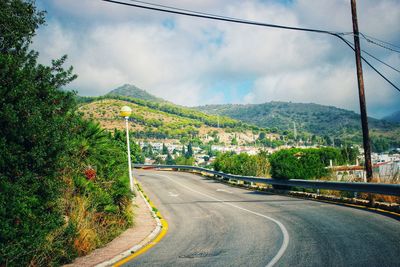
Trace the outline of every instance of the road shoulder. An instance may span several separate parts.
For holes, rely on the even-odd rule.
[[[135,251],[144,245],[143,243],[151,241],[151,237],[159,226],[148,205],[141,194],[138,194],[135,200],[136,207],[134,211],[135,215],[135,225],[124,232],[104,247],[95,250],[89,254],[75,259],[74,262],[65,266],[71,267],[86,266],[108,266],[129,255],[132,250]]]

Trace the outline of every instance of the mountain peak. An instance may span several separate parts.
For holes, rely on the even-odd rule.
[[[142,89],[141,89],[134,85],[129,84],[125,84],[111,91],[106,95],[113,95],[126,96],[140,99],[148,101],[158,102],[160,103],[167,102],[167,101],[161,98],[155,96]]]

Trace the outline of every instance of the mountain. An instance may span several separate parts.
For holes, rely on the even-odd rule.
[[[338,138],[360,143],[362,139],[361,132],[361,128],[360,115],[352,111],[338,108],[331,106],[327,106],[310,103],[273,102],[259,104],[253,104],[241,105],[237,104],[217,105],[209,105],[196,107],[196,109],[210,114],[227,116],[241,121],[261,127],[274,128],[285,131],[294,131],[294,123],[296,126],[296,132],[302,131],[321,136],[327,136],[331,138]],[[400,143],[400,126],[384,120],[369,118],[369,123],[371,136],[377,138],[385,138]]]
[[[167,101],[161,98],[155,96],[142,89],[139,88],[134,85],[126,84],[123,85],[109,92],[107,95],[114,95],[125,96],[154,102],[163,103],[167,102]]]
[[[132,132],[137,139],[146,140],[161,140],[157,142],[177,142],[181,141],[187,143],[190,139],[194,142],[206,144],[216,144],[220,143],[229,144],[233,143],[244,144],[253,144],[260,132],[266,132],[258,127],[249,125],[231,118],[206,114],[196,110],[179,106],[169,103],[159,103],[130,97],[115,95],[107,95],[100,97],[85,97],[81,99],[79,110],[83,113],[85,117],[99,122],[102,127],[110,131],[115,129],[124,130],[124,121],[119,115],[120,108],[126,105],[132,108],[133,111],[130,118],[130,123]],[[275,134],[268,135],[273,139],[279,137]]]
[[[394,123],[400,123],[400,110],[398,111],[393,113],[383,118],[383,120],[384,120]]]

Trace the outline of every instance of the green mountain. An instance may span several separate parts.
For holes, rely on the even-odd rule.
[[[126,84],[123,85],[109,92],[108,95],[112,95],[125,96],[154,102],[163,103],[167,102],[167,101],[161,98],[155,96],[151,94],[146,91],[139,88],[134,85]]]
[[[196,109],[204,112],[210,114],[227,116],[247,123],[272,129],[275,128],[282,131],[294,131],[294,123],[296,126],[296,131],[300,133],[303,132],[326,137],[332,139],[336,138],[361,143],[362,138],[361,133],[361,128],[360,115],[352,111],[338,108],[331,106],[327,106],[310,103],[307,104],[303,103],[279,102],[268,102],[270,103],[241,105],[236,104],[218,105],[209,105],[196,107]],[[390,122],[373,118],[369,118],[369,123],[371,136],[375,138],[383,138],[396,145],[400,143],[400,126]]]
[[[400,123],[400,110],[398,111],[393,113],[383,118],[383,120],[384,120],[394,123]]]
[[[125,130],[124,120],[120,117],[119,112],[122,106],[130,106],[133,112],[130,117],[130,126],[135,137],[140,140],[159,140],[171,142],[175,142],[178,140],[184,143],[192,142],[198,144],[229,144],[236,142],[239,144],[254,144],[254,139],[264,130],[227,117],[210,115],[196,110],[178,106],[168,103],[158,103],[130,97],[113,95],[108,95],[100,97],[86,97],[79,107],[79,111],[83,113],[85,117],[98,121],[103,128],[112,132],[114,129]]]

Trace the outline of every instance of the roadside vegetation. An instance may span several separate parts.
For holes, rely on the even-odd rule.
[[[60,89],[76,78],[72,68],[64,69],[65,56],[53,61],[49,67],[37,63],[38,53],[29,49],[35,30],[45,22],[45,13],[37,10],[32,1],[12,0],[0,1],[0,177],[0,266],[55,266],[69,262],[77,256],[86,254],[95,248],[103,245],[111,240],[133,223],[133,218],[127,168],[126,147],[122,132],[110,133],[103,130],[97,123],[83,118],[78,112],[74,93]],[[141,153],[137,145],[131,145],[134,156]]]
[[[348,143],[362,145],[362,139],[360,119],[360,115],[352,111],[342,109],[331,106],[326,106],[310,103],[297,103],[273,101],[268,103],[258,104],[238,105],[233,104],[217,105],[210,105],[197,107],[198,110],[214,115],[227,116],[262,128],[267,127],[271,130],[282,132],[286,131],[293,134],[294,122],[296,125],[298,138],[304,141],[313,138],[313,142],[317,142],[321,145],[335,146],[339,147],[343,144]],[[380,120],[373,118],[368,118],[370,129],[370,134],[372,141],[372,151],[378,153],[384,152],[389,148],[396,148],[400,146],[400,127],[399,123]]]
[[[256,155],[251,156],[245,153],[236,154],[231,152],[222,153],[217,156],[213,164],[214,170],[219,171],[230,174],[242,175],[249,176],[254,176],[269,177],[270,167],[269,162],[267,158],[267,152],[261,151]]]
[[[329,176],[329,171],[326,167],[330,166],[330,161],[335,165],[354,164],[358,154],[357,150],[349,147],[340,149],[329,147],[323,147],[321,148],[312,148],[302,149],[298,148],[284,149],[273,153],[269,158],[271,166],[271,176],[277,179],[316,179]]]

